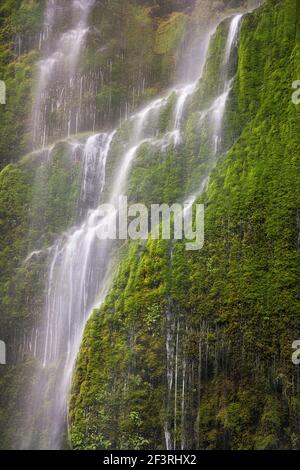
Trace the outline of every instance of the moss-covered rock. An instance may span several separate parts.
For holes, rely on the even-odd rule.
[[[226,142],[232,146],[211,175],[209,187],[201,200],[206,204],[205,245],[201,252],[187,253],[183,244],[150,241],[144,246],[132,246],[121,266],[110,293],[101,309],[95,312],[88,325],[78,360],[72,390],[70,412],[71,441],[74,448],[165,448],[165,431],[170,432],[174,447],[210,449],[299,449],[299,377],[291,359],[291,344],[300,334],[299,309],[299,110],[291,101],[291,86],[299,70],[299,3],[295,0],[268,0],[262,8],[246,17],[243,22],[238,57],[238,69],[226,124]],[[193,155],[193,118],[192,114],[186,127],[185,139]],[[145,148],[137,159],[136,174],[141,176],[141,160],[145,169],[149,163]],[[170,392],[167,377],[170,372],[174,379]],[[151,195],[151,190],[144,186],[142,190]]]

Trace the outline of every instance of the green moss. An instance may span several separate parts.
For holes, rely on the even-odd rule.
[[[63,142],[57,144],[52,151],[52,158],[44,160],[44,152],[37,153],[33,162],[33,157],[25,159],[22,164],[6,166],[0,173],[0,291],[1,339],[6,342],[8,363],[0,372],[0,394],[6,405],[1,405],[0,422],[1,448],[10,448],[16,445],[18,437],[18,423],[25,419],[22,414],[24,399],[21,395],[32,372],[32,358],[18,356],[17,345],[26,334],[29,338],[33,328],[38,324],[44,304],[44,286],[47,275],[47,250],[25,262],[25,258],[31,250],[44,249],[63,231],[75,222],[77,202],[80,185],[81,164],[71,159],[69,146]]]
[[[156,34],[156,38],[155,51],[159,54],[165,55],[164,54],[172,52],[177,49],[181,40],[186,27],[186,23],[189,17],[181,13],[175,12],[168,18],[160,23],[159,27]]]
[[[97,104],[97,120],[100,126],[106,126],[110,123],[119,122],[120,116],[124,116],[127,112],[131,113],[134,109],[146,100],[151,98],[169,84],[170,78],[174,72],[176,61],[176,52],[180,43],[184,39],[187,28],[187,15],[175,11],[171,16],[157,18],[153,17],[151,5],[147,6],[143,3],[132,1],[125,2],[115,1],[113,2],[97,2],[91,20],[91,26],[95,26],[94,32],[90,35],[80,63],[82,71],[88,73],[101,71],[101,86],[96,96],[91,95],[86,98],[86,104],[90,103],[94,105],[95,99]]]
[[[44,1],[32,0],[28,1],[14,0],[5,0],[0,7],[0,79],[5,81],[7,93],[6,105],[1,105],[0,122],[0,168],[10,162],[16,162],[29,146],[28,130],[30,126],[29,122],[32,105],[33,74],[38,56],[38,52],[33,47],[30,40],[40,30],[42,22]],[[21,50],[21,56],[16,50],[16,41],[18,37],[24,42],[29,39],[28,46]]]
[[[209,48],[208,55],[202,79],[199,84],[197,92],[193,98],[196,104],[201,103],[203,109],[207,109],[212,99],[220,95],[223,91],[220,86],[223,86],[224,80],[224,73],[228,72],[224,68],[224,45],[228,36],[229,20],[225,20],[221,24],[211,40]]]
[[[51,158],[40,166],[36,172],[35,177],[35,182],[33,190],[33,199],[30,208],[32,224],[31,225],[30,237],[32,241],[32,246],[37,248],[40,243],[39,238],[43,236],[42,244],[44,246],[52,242],[60,234],[75,223],[76,217],[77,203],[80,189],[81,161],[73,161],[71,157],[71,149],[68,143],[63,142],[56,144],[51,153]]]
[[[85,449],[99,436],[98,448],[164,448],[164,430],[166,421],[178,448],[183,439],[185,448],[217,449],[284,449],[299,448],[299,401],[297,397],[297,371],[291,361],[291,343],[300,335],[299,296],[299,110],[291,101],[291,85],[299,69],[299,3],[295,0],[269,0],[263,8],[247,16],[243,22],[238,58],[238,71],[226,121],[226,144],[231,147],[212,173],[208,190],[201,200],[206,204],[205,247],[199,252],[187,253],[181,243],[174,245],[152,241],[143,246],[133,245],[121,265],[112,289],[102,308],[93,314],[85,334],[74,377],[70,407],[71,441],[76,448]],[[176,196],[177,155],[172,148],[163,157],[144,146],[138,156],[131,181],[133,193],[139,179],[141,192],[145,198]],[[196,110],[203,89],[211,100],[218,87],[213,83],[214,73],[220,66],[219,55],[211,53],[206,76],[191,107],[192,112],[188,118],[181,153],[188,164],[181,176],[187,186],[199,149],[195,132],[197,128]],[[167,366],[166,353],[167,328],[177,352],[177,395],[168,393],[166,377]],[[206,171],[204,155],[200,154],[197,171]],[[168,158],[172,165],[172,183],[166,176]],[[214,45],[220,47],[217,33]],[[133,417],[138,424],[133,431]],[[183,401],[183,379],[185,384]]]

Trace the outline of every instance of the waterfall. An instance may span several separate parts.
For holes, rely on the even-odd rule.
[[[232,53],[237,41],[239,29],[239,25],[243,16],[241,13],[233,17],[230,23],[227,40],[224,53],[224,72],[222,76],[222,93],[216,97],[211,106],[207,109],[201,112],[200,121],[203,123],[205,118],[209,117],[212,140],[212,156],[209,168],[208,174],[204,176],[196,193],[190,195],[186,201],[185,216],[190,212],[194,202],[201,194],[205,190],[209,177],[209,173],[216,164],[218,155],[222,148],[222,142],[223,122],[227,101],[231,91],[234,77],[229,77],[228,72]],[[167,380],[167,410],[171,409],[171,397],[173,382],[173,376],[175,381],[174,396],[174,428],[173,447],[172,444],[172,435],[170,431],[170,424],[167,420],[164,425],[166,450],[176,450],[177,414],[178,372],[178,331],[175,339],[173,325],[174,319],[168,307],[166,315],[166,346],[167,364],[166,368]],[[176,146],[180,141],[180,123],[184,109],[184,105],[189,95],[194,93],[197,87],[197,82],[188,85],[184,87],[175,107],[175,128],[176,136],[174,140]],[[185,427],[185,413],[187,365],[183,351],[181,405],[181,450],[185,449],[186,444]],[[174,366],[174,353],[175,355],[175,369]]]
[[[243,16],[243,14],[239,14],[235,16],[234,16],[232,21],[231,22],[226,46],[224,64],[225,62],[225,66],[228,66],[233,48],[236,42],[240,23]]]
[[[185,86],[180,90],[178,90],[178,97],[175,109],[175,113],[174,126],[172,133],[174,140],[175,145],[179,144],[181,140],[181,122],[183,117],[183,113],[185,108],[185,104],[189,96],[193,94],[196,88],[198,82],[194,82]]]
[[[37,355],[42,364],[42,369],[37,371],[34,385],[30,393],[40,405],[38,407],[40,415],[36,417],[35,428],[41,428],[50,420],[46,428],[46,436],[37,437],[35,431],[31,436],[27,433],[21,446],[23,448],[60,448],[67,411],[67,399],[73,367],[87,319],[94,306],[99,306],[107,291],[109,284],[109,271],[113,241],[100,241],[96,235],[102,226],[114,222],[114,218],[102,218],[97,207],[92,209],[90,205],[85,221],[62,236],[49,251],[49,268],[43,319],[37,343]],[[88,138],[83,151],[84,158],[80,200],[80,214],[87,210],[86,204],[97,206],[104,188],[106,163],[115,139],[119,133],[117,128],[109,134],[97,134]],[[139,147],[146,142],[155,142],[155,137],[146,138],[148,120],[155,118],[160,107],[166,104],[166,99],[161,99],[152,103],[130,118],[133,123],[132,135],[114,177],[109,196],[109,203],[115,203],[125,188],[128,171]],[[50,410],[46,407],[47,396],[51,396]],[[55,383],[48,388],[53,372],[55,376]]]
[[[122,124],[110,132],[99,132],[80,142],[70,136],[78,131],[79,108],[74,114],[67,106],[63,96],[67,86],[73,88],[78,60],[88,29],[88,17],[95,0],[74,0],[69,3],[68,11],[72,20],[70,30],[63,32],[57,40],[53,39],[52,31],[57,20],[57,1],[48,0],[42,39],[45,55],[39,65],[39,78],[33,115],[33,128],[34,144],[45,147],[52,135],[47,118],[50,106],[63,107],[67,120],[63,127],[74,154],[80,149],[82,157],[82,173],[77,225],[62,235],[48,250],[48,269],[43,312],[41,322],[34,330],[30,348],[40,364],[36,369],[28,392],[36,406],[27,410],[27,429],[19,448],[49,449],[60,449],[66,431],[67,401],[72,373],[86,323],[93,308],[101,305],[111,284],[112,277],[111,272],[116,244],[111,240],[100,241],[97,235],[103,226],[113,224],[115,215],[103,218],[99,210],[99,205],[105,196],[109,203],[116,203],[125,190],[132,163],[142,145],[157,146],[162,153],[168,145],[178,146],[182,140],[184,116],[190,98],[196,92],[203,74],[212,32],[208,33],[203,43],[203,57],[198,78],[175,87],[128,118],[124,125],[131,128],[128,138],[123,141],[122,153],[115,168],[108,188],[107,181],[107,166],[122,135]],[[167,324],[166,339],[168,407],[175,415],[171,422],[165,422],[166,449],[176,448],[176,435],[172,440],[171,430],[179,409],[177,393],[181,393],[181,420],[184,424],[186,392],[186,362],[181,377],[182,388],[180,392],[178,349],[182,350],[176,321],[170,307],[167,313]],[[223,117],[232,82],[225,74],[223,92],[214,99],[210,107],[201,112],[200,120],[209,119],[214,157],[209,168],[215,164],[220,147]],[[162,137],[157,138],[159,114],[175,93],[175,102],[171,126]],[[231,20],[224,57],[227,66],[236,41],[241,14]],[[209,177],[205,174],[195,193],[188,198],[190,206],[206,186]],[[61,87],[51,87],[57,73]],[[175,382],[175,403],[171,402]],[[181,439],[183,447],[185,442],[184,434]]]
[[[85,146],[84,151],[83,174],[82,178],[80,199],[78,204],[79,208],[79,216],[82,218],[89,209],[93,209],[97,206],[101,194],[104,188],[105,180],[106,162],[112,140],[116,132],[110,134],[106,133],[101,133],[90,136],[87,140]]]
[[[68,102],[71,98],[75,100],[77,96],[74,96],[76,80],[75,74],[78,61],[88,30],[88,17],[96,0],[70,0],[65,13],[57,0],[48,0],[47,4],[41,43],[41,48],[44,48],[44,53],[38,67],[38,81],[33,111],[32,130],[34,147],[46,146],[53,133],[53,129],[49,125],[49,117],[54,111],[63,114],[62,129],[70,135],[79,126]],[[70,29],[61,33],[57,38],[53,31],[58,20],[59,13],[63,13],[72,20]]]

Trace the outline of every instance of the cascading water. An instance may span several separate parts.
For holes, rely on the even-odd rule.
[[[233,19],[230,26],[229,31],[226,47],[224,61],[225,67],[228,67],[233,47],[236,43],[239,29],[239,27],[243,14],[237,14]]]
[[[233,81],[233,77],[229,77],[229,70],[232,53],[238,37],[239,27],[243,14],[238,14],[233,17],[230,24],[224,56],[224,63],[221,88],[222,92],[213,102],[209,108],[201,112],[200,117],[201,124],[208,118],[210,123],[210,131],[212,139],[212,156],[207,174],[203,176],[201,183],[196,193],[192,194],[186,201],[187,205],[185,209],[185,218],[190,212],[194,202],[204,190],[207,184],[210,172],[216,163],[218,155],[221,149],[222,131],[222,126],[227,102],[231,89]],[[172,393],[173,381],[175,381],[174,400],[174,407],[175,413],[173,418],[174,428],[174,437],[172,441],[171,428],[171,421],[166,421],[164,427],[166,450],[172,450],[176,449],[176,429],[177,423],[176,419],[178,384],[178,349],[179,345],[178,336],[178,323],[177,327],[176,341],[175,342],[176,319],[168,307],[166,314],[166,343],[167,365],[167,404],[166,406],[168,415],[172,409]],[[197,82],[187,85],[183,90],[182,95],[178,98],[175,110],[175,144],[180,143],[180,121],[181,121],[185,103],[189,95],[195,91],[197,86]],[[186,365],[184,355],[182,361],[182,363],[181,418],[181,449],[185,449],[185,403],[186,373]]]
[[[194,92],[196,88],[197,84],[197,82],[196,82],[189,84],[184,87],[180,90],[178,94],[179,96],[177,100],[175,111],[174,126],[174,128],[172,132],[172,137],[173,135],[175,146],[176,144],[177,146],[181,139],[180,131],[181,127],[181,122],[183,115],[185,104],[189,96],[191,96]]]
[[[103,218],[97,205],[102,201],[106,187],[106,167],[120,133],[117,129],[109,133],[100,133],[90,136],[84,143],[73,140],[74,152],[80,147],[83,158],[81,190],[78,206],[78,225],[60,237],[48,251],[49,266],[43,316],[39,326],[35,329],[34,354],[41,366],[36,370],[29,392],[36,405],[36,413],[31,409],[27,410],[28,420],[26,433],[23,438],[20,448],[61,448],[63,437],[67,427],[67,400],[72,372],[86,322],[94,306],[99,306],[107,293],[111,280],[111,266],[115,246],[113,241],[101,241],[98,237],[100,228],[115,223],[115,215]],[[131,129],[114,174],[110,188],[106,195],[108,202],[115,204],[126,189],[126,184],[131,165],[140,147],[145,144],[158,147],[162,153],[168,145],[180,145],[185,111],[188,100],[196,91],[204,69],[211,32],[203,42],[203,57],[200,75],[196,81],[171,89],[167,95],[154,101],[128,119]],[[47,125],[48,104],[55,98],[49,98],[47,87],[52,84],[56,71],[63,65],[65,79],[72,81],[79,52],[87,32],[87,19],[94,1],[75,0],[71,2],[72,30],[63,33],[57,41],[53,41],[51,33],[57,13],[56,0],[49,0],[46,14],[44,40],[50,39],[52,46],[44,45],[48,55],[40,64],[40,75],[34,114],[34,143],[45,146],[51,133]],[[227,99],[231,88],[231,82],[225,73],[222,94],[214,100],[210,108],[201,112],[200,120],[209,119],[215,158],[209,167],[212,168],[216,158],[222,133],[222,122]],[[171,404],[174,382],[178,388],[178,326],[174,325],[172,311],[168,310],[166,335],[168,400],[170,409],[175,407]],[[176,98],[172,126],[161,138],[157,138],[159,113],[174,93]],[[229,31],[224,62],[227,68],[236,39],[241,15],[233,17]],[[170,422],[165,422],[166,448],[176,447],[176,439],[171,439]],[[190,205],[205,187],[208,175],[204,175],[195,194],[189,198]],[[77,128],[73,120],[69,118],[65,129],[66,135],[76,132]],[[67,44],[75,40],[78,46],[76,52],[71,51]],[[176,353],[173,339],[177,330]],[[181,406],[184,420],[184,397]],[[176,380],[174,380],[174,361],[176,365]],[[179,408],[176,395],[175,409]],[[183,377],[183,390],[186,385]]]
[[[83,172],[80,197],[78,205],[80,219],[85,215],[87,210],[94,209],[99,201],[100,196],[104,188],[105,180],[106,162],[111,143],[114,136],[114,134],[101,133],[88,137],[84,150]]]
[[[50,116],[60,115],[60,125],[65,134],[70,135],[79,128],[79,114],[73,111],[69,105],[71,101],[76,99],[79,92],[76,88],[76,67],[88,30],[87,23],[89,14],[96,0],[70,0],[67,11],[63,13],[71,19],[71,28],[56,37],[54,29],[59,15],[63,12],[57,0],[48,0],[41,42],[41,46],[44,50],[43,57],[39,64],[38,82],[33,113],[33,143],[34,147],[46,146],[54,134],[54,130],[49,126]]]

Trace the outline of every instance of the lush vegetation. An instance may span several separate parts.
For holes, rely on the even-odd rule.
[[[243,19],[238,52],[230,65],[236,76],[227,108],[222,150],[218,164],[211,176],[207,192],[199,199],[206,205],[205,246],[200,252],[187,252],[183,243],[150,240],[146,243],[126,243],[120,251],[120,265],[111,290],[103,306],[93,314],[87,326],[77,363],[70,400],[70,441],[74,449],[122,449],[165,448],[165,432],[175,447],[210,449],[300,449],[299,371],[291,362],[291,344],[300,334],[299,262],[300,236],[299,108],[291,102],[292,82],[300,77],[300,6],[298,0],[267,0],[264,6]],[[16,447],[23,418],[20,403],[24,401],[24,386],[36,364],[23,352],[42,311],[47,262],[46,250],[59,235],[76,221],[82,162],[72,159],[67,141],[57,142],[51,152],[39,151],[20,158],[30,150],[30,119],[35,82],[33,73],[39,56],[38,39],[43,20],[44,0],[3,0],[0,7],[0,80],[6,80],[9,100],[0,115],[0,291],[1,338],[8,346],[9,365],[0,370],[0,448]],[[237,9],[244,1],[98,0],[90,19],[91,30],[79,64],[80,74],[102,81],[96,92],[85,96],[85,107],[96,106],[98,127],[109,127],[141,104],[166,89],[174,77],[178,60],[188,46],[190,36],[224,13],[224,6]],[[219,27],[211,45],[203,78],[195,94],[188,101],[183,139],[179,146],[167,145],[164,151],[149,144],[143,145],[136,156],[128,184],[128,195],[131,202],[172,203],[193,192],[212,169],[213,150],[208,118],[199,119],[200,113],[209,107],[220,91],[220,73],[229,22],[225,20]],[[107,168],[108,190],[131,127],[128,122],[119,130]],[[159,117],[159,138],[172,129],[175,96],[171,96]],[[56,32],[65,30],[69,19],[62,16]],[[25,263],[26,255],[33,250],[42,250]],[[59,116],[50,115],[50,120],[59,122]],[[167,387],[171,373],[172,388]]]
[[[57,142],[49,155],[49,149],[26,154],[31,151],[31,115],[36,83],[36,64],[40,57],[39,42],[45,4],[45,0],[5,0],[0,7],[0,79],[5,81],[7,90],[7,105],[1,106],[0,123],[0,294],[1,338],[7,345],[8,366],[1,368],[0,385],[1,404],[0,423],[1,447],[6,448],[17,445],[19,432],[21,432],[23,395],[32,370],[36,366],[24,351],[28,351],[28,344],[31,340],[33,328],[38,324],[43,307],[44,284],[47,274],[47,249],[54,240],[76,221],[81,177],[81,160],[71,158],[70,147],[66,141]],[[91,102],[96,105],[101,119],[105,118],[105,126],[115,123],[129,96],[134,96],[132,106],[136,106],[163,88],[174,68],[177,45],[185,32],[183,22],[178,21],[184,14],[175,13],[177,19],[173,29],[164,33],[164,39],[168,40],[168,34],[172,35],[167,52],[155,52],[156,35],[173,16],[174,9],[169,6],[166,11],[158,2],[97,1],[90,22],[91,31],[79,67],[81,73],[93,76],[100,68],[103,73],[103,85],[98,95],[87,97],[87,107]],[[70,19],[62,14],[55,28],[57,35],[68,27]],[[24,261],[29,252],[39,250],[28,262]],[[49,119],[55,121],[58,116],[50,115]]]
[[[213,173],[206,193],[202,199],[206,206],[206,240],[204,250],[187,254],[184,244],[150,241],[145,245],[133,245],[122,262],[111,292],[102,308],[94,313],[87,327],[77,365],[73,386],[70,411],[72,444],[76,449],[117,448],[164,448],[164,430],[168,430],[177,447],[182,443],[188,448],[273,449],[300,448],[299,420],[300,412],[298,371],[291,361],[291,344],[300,334],[299,306],[299,109],[293,105],[291,84],[299,74],[299,3],[295,0],[276,1],[268,0],[264,7],[244,19],[240,39],[237,74],[226,121],[226,143],[235,142],[220,161]],[[170,184],[175,192],[180,184],[172,170],[170,183],[167,170],[159,185],[163,192]],[[167,373],[171,369],[173,376],[173,388],[168,392]],[[181,158],[190,160],[182,148]],[[185,139],[189,136],[190,123],[187,127]],[[167,354],[167,343],[173,353]]]
[[[8,366],[2,367],[0,378],[1,412],[0,417],[1,429],[0,433],[1,447],[8,448],[12,442],[17,442],[18,432],[18,420],[22,420],[21,405],[25,383],[29,380],[32,361],[28,354],[28,348],[24,343],[24,338],[30,341],[33,329],[38,323],[43,306],[43,296],[47,267],[47,252],[42,249],[49,246],[58,235],[75,222],[80,172],[80,163],[72,161],[63,144],[57,144],[52,151],[52,159],[43,160],[43,152],[28,156],[17,165],[8,165],[0,173],[0,290],[1,338],[7,345]],[[29,252],[39,249],[43,250],[27,262],[24,261]]]

